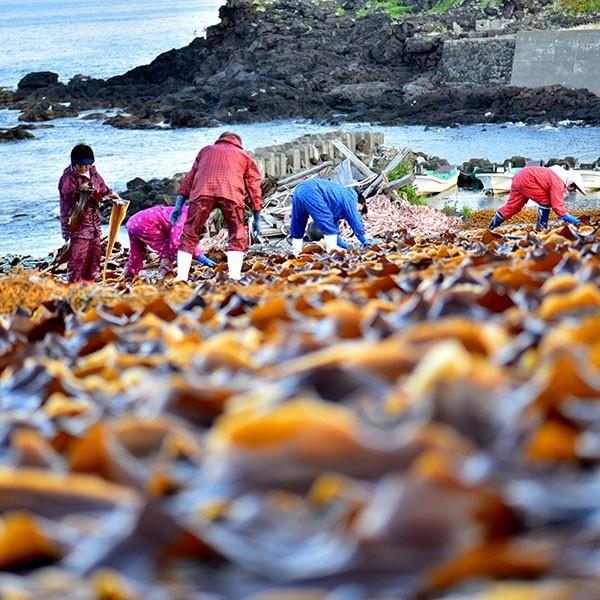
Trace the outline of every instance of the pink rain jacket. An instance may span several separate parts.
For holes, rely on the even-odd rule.
[[[190,202],[196,201],[201,197],[225,198],[233,201],[240,206],[244,206],[246,194],[250,196],[252,210],[256,212],[262,210],[261,176],[255,161],[243,149],[238,139],[233,136],[228,136],[210,145],[206,146],[200,150],[191,169],[182,182],[177,193],[188,197]]]
[[[69,230],[69,215],[78,199],[78,189],[89,182],[95,189],[100,197],[110,194],[111,190],[93,165],[89,168],[89,178],[78,173],[73,166],[69,166],[64,171],[59,181],[58,186],[60,197],[60,214],[62,238],[66,241],[72,236]],[[73,234],[73,238],[91,239],[101,236],[101,225],[99,209],[97,205],[89,206],[85,211],[83,220],[77,231]]]
[[[182,215],[175,225],[171,225],[169,219],[174,207],[159,205],[153,207],[140,211],[131,216],[127,222],[126,227],[129,235],[130,245],[129,260],[126,267],[131,275],[137,275],[142,268],[147,248],[151,248],[157,252],[161,259],[173,260],[177,253],[181,236],[188,212],[188,206],[183,206]],[[198,244],[193,253],[194,257],[198,258],[203,252]]]
[[[545,207],[551,207],[559,218],[567,213],[564,205],[565,185],[559,176],[548,167],[529,166],[524,168],[513,177],[509,197],[505,205],[497,211],[507,220],[520,211],[529,199]]]

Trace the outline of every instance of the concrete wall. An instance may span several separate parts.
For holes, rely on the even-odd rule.
[[[466,83],[485,84],[489,83],[504,84],[510,83],[515,43],[515,38],[511,35],[503,36],[459,39],[446,41],[443,46],[440,67],[440,72],[448,82],[457,83]]]
[[[539,87],[547,85],[562,85],[569,88],[586,88],[600,96],[600,30],[561,30],[559,31],[528,31],[518,33],[511,80],[512,85],[523,87]]]
[[[361,131],[352,132],[334,131],[322,134],[312,134],[306,135],[284,144],[254,149],[253,155],[263,176],[268,175],[276,177],[280,179],[299,171],[303,170],[319,163],[340,156],[330,142],[335,139],[339,140],[359,156],[371,154],[376,146],[383,144],[384,136],[383,132]]]

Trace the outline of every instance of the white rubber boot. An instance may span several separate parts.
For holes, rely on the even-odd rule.
[[[297,257],[302,251],[303,245],[303,240],[302,238],[298,239],[292,238],[292,250],[293,254]]]
[[[188,281],[189,273],[193,256],[189,253],[184,252],[179,250],[177,254],[177,275],[174,281]]]
[[[330,251],[339,249],[338,245],[337,244],[337,235],[335,234],[333,235],[326,235],[324,236],[325,246],[326,251],[330,252]]]
[[[243,261],[244,256],[244,252],[238,251],[226,251],[228,266],[229,274],[229,278],[233,280],[241,280],[241,272]]]

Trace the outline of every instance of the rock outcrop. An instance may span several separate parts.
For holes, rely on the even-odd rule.
[[[220,10],[221,23],[208,29],[206,39],[198,38],[184,48],[163,53],[151,63],[105,81],[77,75],[66,86],[52,73],[31,73],[20,82],[14,103],[25,111],[23,119],[39,113],[40,102],[55,103],[70,101],[69,111],[105,107],[121,107],[127,111],[108,120],[109,125],[128,128],[181,127],[204,127],[225,123],[256,122],[282,118],[303,117],[329,121],[358,120],[374,122],[441,124],[517,120],[537,122],[569,118],[599,124],[599,98],[583,90],[509,88],[511,42],[491,38],[510,35],[522,27],[553,27],[586,22],[590,17],[572,17],[550,8],[545,0],[508,0],[492,6],[468,0],[442,14],[413,15],[394,19],[362,0],[280,0],[276,1],[230,0]],[[409,6],[416,14],[440,3],[429,0],[414,0]],[[484,40],[478,43],[455,43],[476,37]],[[445,43],[453,44],[441,61]]]

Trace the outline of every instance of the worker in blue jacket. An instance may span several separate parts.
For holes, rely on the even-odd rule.
[[[345,219],[363,246],[370,246],[371,242],[366,239],[363,227],[361,213],[366,215],[367,209],[365,198],[354,189],[345,187],[335,182],[322,179],[314,178],[303,182],[295,188],[292,200],[291,235],[292,241],[292,250],[295,255],[299,255],[302,249],[304,233],[310,215],[323,234],[326,251],[342,248],[346,249],[350,246],[343,241],[340,235],[338,224],[341,219]]]

